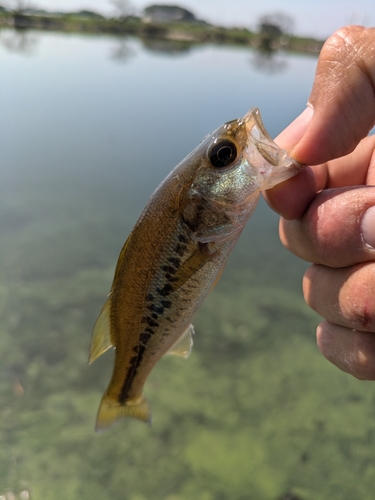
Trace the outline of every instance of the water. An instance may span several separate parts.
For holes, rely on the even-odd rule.
[[[373,499],[375,416],[375,399],[371,384],[356,381],[328,364],[317,352],[313,331],[319,319],[303,304],[300,281],[306,265],[281,248],[277,235],[277,217],[262,202],[247,227],[219,284],[197,315],[194,351],[188,360],[162,359],[147,382],[146,391],[153,413],[153,429],[135,421],[123,421],[104,434],[94,434],[96,410],[113,368],[111,352],[87,367],[87,359],[92,327],[109,290],[118,253],[146,201],[160,180],[211,131],[222,123],[242,115],[252,106],[259,106],[267,129],[273,137],[304,108],[314,75],[316,58],[286,54],[268,61],[246,48],[211,46],[191,48],[106,36],[32,32],[22,33],[0,30],[0,157],[1,161],[0,212],[0,306],[0,498],[59,499],[193,500],[364,499]]]

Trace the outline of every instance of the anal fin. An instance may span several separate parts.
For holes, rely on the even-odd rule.
[[[189,326],[168,351],[167,354],[171,354],[186,358],[190,355],[192,349],[193,341],[192,335],[195,334],[194,327],[191,323]]]
[[[110,315],[111,297],[109,297],[105,303],[98,318],[94,327],[90,351],[89,359],[89,363],[91,363],[102,354],[108,350],[113,344],[110,333]]]

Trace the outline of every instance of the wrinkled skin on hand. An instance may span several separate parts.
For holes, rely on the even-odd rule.
[[[375,121],[375,28],[366,29],[357,25],[340,29],[326,41],[319,58],[314,85],[309,100],[310,106],[275,140],[280,146],[288,150],[293,158],[302,163],[312,165],[295,177],[268,191],[265,196],[272,208],[282,215],[280,222],[280,235],[282,243],[297,256],[313,263],[304,276],[303,289],[306,303],[326,319],[317,328],[317,343],[324,356],[341,369],[360,379],[375,380],[375,186],[375,136],[367,136]]]

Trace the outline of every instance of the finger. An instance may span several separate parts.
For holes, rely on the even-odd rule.
[[[303,279],[303,289],[305,300],[310,307],[331,323],[344,327],[369,332],[375,332],[375,298],[374,294],[375,284],[375,263],[371,262],[350,267],[336,269],[319,265],[313,265],[307,271]]]
[[[356,146],[368,133],[375,122],[375,53],[373,49],[375,41],[375,28],[365,28],[358,26],[349,26],[339,30],[327,40],[322,49],[318,62],[314,84],[309,100],[314,109],[314,114],[302,138],[291,151],[292,157],[304,164],[320,164],[332,159],[345,155],[354,150]]]
[[[280,215],[289,220],[299,218],[305,211],[307,207],[315,197],[317,190],[315,175],[310,167],[307,167],[297,175],[286,181],[262,193],[269,206]]]
[[[308,167],[295,177],[278,185],[264,193],[265,198],[273,210],[282,215],[286,219],[295,219],[302,215],[314,197],[317,191],[328,188],[369,184],[375,184],[375,135],[368,137],[361,141],[355,150],[348,155],[317,166]],[[274,140],[280,147],[287,148],[289,139],[287,129]]]
[[[371,333],[367,333],[359,331],[354,331],[350,329],[335,325],[325,321],[318,326],[317,331],[317,340],[318,346],[323,355],[336,366],[345,372],[349,373],[355,377],[362,380],[375,380],[375,335]]]
[[[356,187],[324,190],[318,193],[303,216],[299,219],[288,221],[284,219],[280,219],[280,238],[283,244],[293,253],[304,260],[336,268],[350,266],[358,263],[375,260],[375,187]]]
[[[353,152],[340,158],[333,160],[321,165],[312,167],[314,173],[317,190],[350,186],[375,184],[375,134],[362,140],[358,145]]]

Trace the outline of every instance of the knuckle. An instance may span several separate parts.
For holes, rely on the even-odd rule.
[[[375,332],[375,299],[373,295],[373,291],[375,287],[375,267],[374,263],[366,263],[354,266],[350,271],[349,275],[344,277],[344,281],[339,292],[338,300],[342,316],[347,323],[349,322],[351,326],[365,332]]]
[[[360,306],[355,306],[350,318],[354,326],[364,331],[373,331],[374,323],[374,311],[368,309],[365,305],[361,304]]]
[[[375,380],[375,342],[373,337],[370,333],[365,333],[357,332],[356,337],[356,342],[355,344],[353,369],[352,374],[357,378],[361,380]]]
[[[346,328],[324,320],[317,328],[316,336],[319,349],[325,358],[343,371],[360,380],[375,380],[375,336],[372,334]]]

